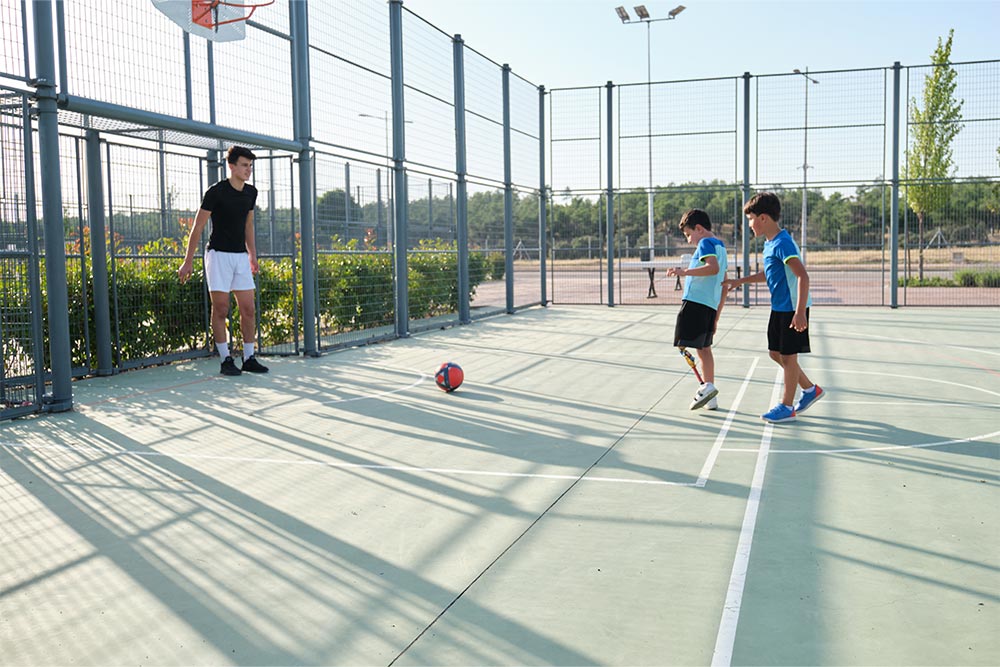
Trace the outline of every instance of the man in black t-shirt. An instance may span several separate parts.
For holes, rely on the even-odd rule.
[[[256,323],[253,274],[258,272],[253,223],[257,192],[256,188],[247,182],[251,176],[255,155],[245,147],[233,146],[228,151],[229,178],[214,185],[206,192],[189,235],[186,256],[178,272],[182,285],[191,277],[193,258],[206,224],[211,217],[212,229],[204,260],[205,274],[212,302],[211,321],[215,344],[222,358],[221,373],[227,375],[239,375],[243,372],[265,373],[269,370],[254,357]],[[234,294],[239,308],[243,348],[242,371],[235,363],[229,349],[227,324],[230,291]]]

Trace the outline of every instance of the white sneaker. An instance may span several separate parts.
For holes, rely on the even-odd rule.
[[[706,383],[701,385],[698,391],[695,395],[689,407],[692,410],[698,409],[704,406],[713,400],[719,393],[717,388],[711,383]]]
[[[718,404],[717,397],[713,397],[705,406],[705,410],[718,410]]]

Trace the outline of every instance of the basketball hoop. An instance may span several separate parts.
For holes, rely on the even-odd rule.
[[[245,39],[245,23],[252,17],[257,9],[274,4],[275,0],[252,0],[248,2],[235,2],[227,0],[152,0],[153,6],[165,15],[187,32],[214,41],[235,41]]]
[[[191,0],[191,10],[192,22],[203,27],[212,29],[220,26],[248,20],[252,17],[256,9],[274,4],[275,0],[270,0],[265,2],[251,3],[246,4],[233,2],[227,2],[223,0]],[[242,16],[220,20],[220,7],[231,7],[240,12],[249,9],[249,13]]]

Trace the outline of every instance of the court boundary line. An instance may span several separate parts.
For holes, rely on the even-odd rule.
[[[754,355],[749,369],[728,413],[726,418],[705,461],[694,486],[702,489],[709,480],[709,476],[714,467],[723,444],[733,421],[738,413],[739,406],[748,388],[759,363],[760,357]]]
[[[727,667],[731,664],[749,565],[753,539],[760,503],[774,425],[769,422],[765,426],[757,453],[757,457],[728,586],[726,599],[723,608],[711,663],[713,667]],[[783,371],[779,367],[773,385],[771,403],[777,401],[783,386]]]

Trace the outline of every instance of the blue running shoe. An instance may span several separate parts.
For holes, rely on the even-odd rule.
[[[769,411],[760,416],[765,421],[772,423],[776,423],[795,420],[796,414],[795,410],[779,403]]]
[[[802,392],[800,399],[794,406],[794,410],[796,414],[803,412],[820,399],[825,396],[825,392],[819,385],[815,385],[813,392]]]

